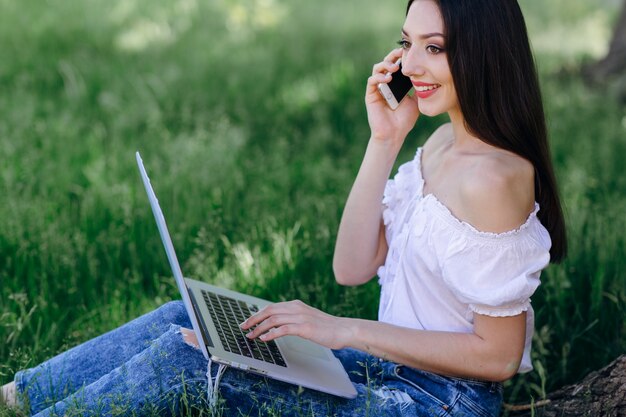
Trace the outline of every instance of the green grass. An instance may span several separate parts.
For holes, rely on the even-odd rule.
[[[16,371],[121,324],[178,296],[134,161],[134,151],[140,150],[164,209],[183,270],[189,276],[275,300],[299,298],[334,314],[376,318],[378,292],[375,281],[359,289],[334,286],[331,264],[334,239],[341,211],[359,164],[369,134],[363,101],[364,86],[371,67],[394,45],[403,16],[404,0],[384,6],[373,0],[343,2],[290,0],[241,0],[181,1],[149,0],[16,2],[0,0],[0,270],[0,383],[8,382]],[[580,0],[533,1],[523,2],[540,68],[556,168],[567,213],[570,255],[563,264],[549,267],[533,302],[538,320],[533,357],[537,371],[509,382],[505,398],[512,402],[529,402],[604,365],[626,350],[626,242],[626,182],[621,161],[626,153],[626,113],[610,90],[585,85],[574,70],[583,61],[599,56],[606,46],[617,2],[605,0],[601,9]],[[421,119],[398,160],[405,161],[442,119]],[[578,29],[590,36],[575,36]]]

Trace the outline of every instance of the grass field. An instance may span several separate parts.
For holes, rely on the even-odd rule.
[[[334,286],[331,263],[334,240],[341,212],[369,135],[362,96],[370,67],[395,46],[403,16],[404,0],[388,1],[383,9],[378,1],[228,0],[95,0],[87,2],[52,0],[45,2],[0,0],[0,345],[0,384],[10,381],[16,371],[121,324],[178,296],[134,162],[134,152],[140,149],[164,209],[183,270],[189,276],[275,300],[299,298],[333,314],[376,318],[378,291],[375,281],[358,289]],[[626,178],[623,174],[623,158],[626,153],[626,113],[611,89],[585,85],[576,72],[581,63],[604,54],[619,2],[600,0],[601,7],[582,0],[523,1],[540,71],[556,168],[566,210],[570,249],[566,262],[548,268],[533,302],[538,320],[533,355],[536,371],[507,383],[506,401],[527,403],[608,363],[626,350]],[[422,118],[408,140],[398,162],[411,158],[415,149],[443,119]]]

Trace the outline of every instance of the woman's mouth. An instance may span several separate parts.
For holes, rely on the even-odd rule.
[[[412,82],[417,96],[422,99],[426,99],[435,93],[441,85],[439,84],[432,84],[420,82]]]

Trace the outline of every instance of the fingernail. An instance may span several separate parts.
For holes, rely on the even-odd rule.
[[[390,73],[386,73],[385,76],[385,78],[391,78],[392,76],[392,74]]]
[[[252,333],[253,332],[250,332],[246,334],[246,337],[250,339],[253,338]]]
[[[242,328],[244,327],[247,321],[246,319],[245,321],[239,324],[239,327]]]

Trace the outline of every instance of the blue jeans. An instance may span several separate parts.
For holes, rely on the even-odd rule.
[[[349,400],[298,387],[231,368],[227,368],[219,385],[219,398],[214,408],[207,401],[207,362],[199,349],[184,342],[180,327],[192,327],[181,302],[170,302],[152,312],[132,321],[121,327],[67,351],[31,369],[18,372],[15,377],[18,396],[24,408],[37,417],[61,415],[148,415],[265,416],[471,416],[486,417],[499,415],[502,398],[502,385],[497,383],[446,377],[385,361],[352,349],[334,351],[346,369],[358,392],[358,398]],[[213,376],[217,367],[213,365]]]

